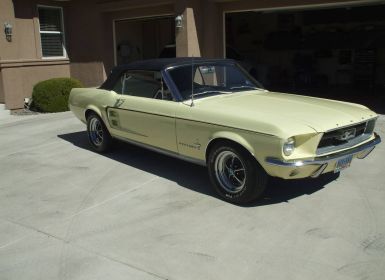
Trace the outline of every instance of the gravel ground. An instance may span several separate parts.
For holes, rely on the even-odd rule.
[[[18,116],[35,115],[41,114],[41,113],[29,110],[30,109],[19,109],[21,110],[16,110],[12,112],[12,115]]]

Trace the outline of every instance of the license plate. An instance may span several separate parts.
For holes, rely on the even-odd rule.
[[[353,156],[351,155],[346,157],[345,157],[337,161],[334,172],[338,172],[349,167],[352,161]]]

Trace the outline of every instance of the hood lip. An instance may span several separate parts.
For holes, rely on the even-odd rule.
[[[321,132],[312,126],[308,124],[304,124],[307,126],[312,129],[317,133],[323,133]]]
[[[377,116],[366,119],[363,120],[359,122],[355,122],[347,125],[340,126],[336,128],[330,129],[323,132],[325,133],[331,132],[333,131],[346,128],[351,126],[354,125],[355,125],[368,122],[372,120],[377,120],[378,118],[378,114]]]

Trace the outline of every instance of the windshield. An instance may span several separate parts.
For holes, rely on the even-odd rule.
[[[170,75],[181,95],[183,100],[190,99],[193,91],[194,98],[205,97],[212,95],[225,94],[242,91],[262,89],[261,85],[250,77],[235,64],[220,64],[222,63],[214,64],[199,63],[195,64],[193,61],[191,65],[177,67],[169,70]]]

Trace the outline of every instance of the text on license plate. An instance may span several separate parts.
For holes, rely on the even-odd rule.
[[[336,164],[334,172],[338,172],[349,167],[352,161],[353,156],[351,155],[349,156],[348,156],[338,160]]]

